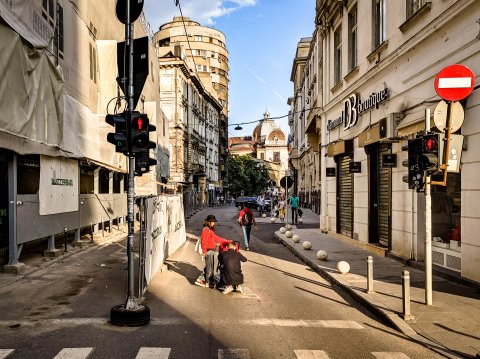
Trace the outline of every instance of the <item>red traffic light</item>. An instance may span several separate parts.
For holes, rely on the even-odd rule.
[[[143,117],[135,117],[133,121],[133,126],[135,130],[144,130],[145,128],[146,121],[144,121]]]
[[[432,152],[437,150],[438,148],[438,143],[436,138],[432,137],[429,137],[425,139],[424,144],[424,150],[428,152]]]

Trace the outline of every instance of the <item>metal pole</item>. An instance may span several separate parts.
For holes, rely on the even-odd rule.
[[[402,290],[403,308],[403,312],[404,320],[407,321],[414,319],[415,318],[411,315],[410,308],[410,278],[409,271],[405,270],[402,273]]]
[[[68,231],[67,227],[64,227],[64,252],[66,253],[68,252],[67,247],[67,229]]]
[[[373,258],[372,256],[368,256],[367,259],[367,293],[372,293],[374,292],[373,287]]]
[[[431,220],[432,216],[431,211],[431,177],[427,175],[427,172],[425,171],[425,216],[426,225],[425,234],[425,305],[432,305],[432,230],[431,226],[432,222]],[[430,131],[430,109],[426,109],[426,118],[425,135]]]
[[[127,247],[128,269],[128,288],[126,308],[128,310],[134,310],[139,308],[139,307],[134,297],[134,259],[133,255],[134,237],[134,175],[135,157],[129,154],[127,205],[128,215],[128,237]],[[131,19],[130,8],[130,0],[126,0],[126,22],[125,26],[126,36],[126,48],[128,52],[128,77],[127,98],[128,102],[127,117],[127,136],[130,137],[130,127],[132,112],[134,109],[133,69],[133,25],[130,20]]]

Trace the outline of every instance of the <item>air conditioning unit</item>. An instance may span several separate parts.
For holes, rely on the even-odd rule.
[[[403,118],[403,113],[391,113],[386,117],[380,120],[379,123],[379,135],[380,139],[386,139],[384,140],[392,139],[396,137],[396,129],[398,124]]]

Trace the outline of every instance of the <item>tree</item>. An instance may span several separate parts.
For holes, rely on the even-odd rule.
[[[227,159],[228,178],[229,188],[231,193],[237,196],[243,191],[245,195],[257,195],[263,191],[268,187],[269,179],[268,171],[264,164],[259,162],[251,157],[247,155],[240,156],[236,155],[230,155]]]

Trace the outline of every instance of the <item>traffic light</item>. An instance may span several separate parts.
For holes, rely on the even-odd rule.
[[[130,131],[131,129],[131,152],[135,157],[135,174],[140,176],[144,173],[149,172],[149,167],[155,165],[158,161],[149,157],[149,149],[157,148],[155,142],[149,140],[149,132],[157,130],[155,126],[149,124],[149,120],[147,115],[136,112],[132,112]]]
[[[408,140],[408,145],[402,147],[403,150],[408,150],[408,160],[404,161],[402,164],[408,168],[408,175],[403,177],[403,181],[408,183],[409,189],[414,189],[416,188],[418,192],[422,191],[424,187],[424,171],[422,163],[419,157],[422,155],[422,138],[416,138],[414,139]]]
[[[150,171],[149,167],[157,164],[157,162],[155,159],[149,158],[149,152],[148,150],[144,152],[139,152],[135,154],[135,175],[140,176]]]
[[[157,128],[153,125],[149,125],[149,120],[146,114],[142,114],[137,112],[132,112],[131,119],[130,132],[130,136],[131,152],[133,155],[139,152],[148,151],[148,149],[155,148],[156,144],[149,140],[149,132],[153,131]]]
[[[430,175],[438,172],[439,166],[439,150],[440,146],[439,139],[439,134],[428,134],[421,137],[422,143],[422,151],[421,155],[419,159],[422,164],[423,169]]]
[[[115,127],[115,133],[108,133],[107,137],[107,141],[115,145],[116,152],[127,154],[128,150],[128,141],[126,133],[126,117],[125,112],[117,114],[107,114],[105,120],[108,124]]]

